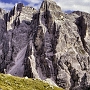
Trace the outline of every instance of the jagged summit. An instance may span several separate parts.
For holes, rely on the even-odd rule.
[[[56,4],[57,3],[52,0],[44,0],[41,5],[40,9],[47,10],[45,9],[52,10],[61,11],[61,8]]]
[[[15,5],[17,11],[22,11],[22,7],[24,7],[23,3],[19,3]]]
[[[6,22],[7,26],[7,30],[11,30],[16,28],[14,27],[18,27],[21,22],[22,24],[22,21],[27,20],[25,21],[30,21],[32,19],[33,15],[33,13],[37,12],[35,11],[37,10],[31,7],[25,6],[24,7],[23,3],[18,3],[13,7],[15,8],[11,9],[12,10],[5,15],[5,20],[7,23]]]
[[[46,2],[56,4],[56,2],[52,0],[43,0],[43,2]]]

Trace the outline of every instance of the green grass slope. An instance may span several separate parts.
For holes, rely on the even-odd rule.
[[[4,74],[0,74],[0,90],[64,90],[61,88],[57,88],[59,87],[52,86],[47,83],[44,83],[44,82],[37,79],[33,80],[35,79],[28,79],[17,77]]]

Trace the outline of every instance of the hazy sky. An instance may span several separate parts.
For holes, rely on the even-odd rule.
[[[54,1],[61,7],[62,11],[67,11],[68,10],[75,11],[76,10],[88,12],[90,13],[90,0],[52,0]],[[15,4],[16,3],[21,2],[25,4],[26,5],[32,6],[37,9],[39,8],[43,0],[0,0],[0,7],[8,10],[12,8]]]

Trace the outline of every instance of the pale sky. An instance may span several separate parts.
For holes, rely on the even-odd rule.
[[[66,11],[69,10],[73,11],[77,11],[77,10],[86,12],[90,13],[90,0],[52,0],[54,1],[61,7],[62,11]],[[39,9],[40,6],[43,0],[0,0],[0,8],[3,8],[8,10],[12,8],[14,8],[12,7],[16,4],[15,3],[21,2],[25,4],[26,5],[32,6],[33,7],[37,9]]]

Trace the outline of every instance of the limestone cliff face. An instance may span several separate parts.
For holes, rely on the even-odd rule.
[[[9,73],[13,75],[22,77],[25,76],[36,78],[49,81],[52,84],[62,87],[67,90],[89,90],[90,88],[90,22],[89,24],[90,18],[90,14],[84,12],[76,11],[70,14],[66,14],[62,12],[60,7],[54,2],[51,0],[44,0],[41,5],[40,9],[38,11],[31,7],[24,6],[22,3],[17,4],[9,13],[4,13],[6,12],[1,9],[0,14],[0,72],[5,73]]]

